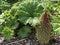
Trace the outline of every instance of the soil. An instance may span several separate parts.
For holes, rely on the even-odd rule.
[[[0,44],[1,45],[42,45],[39,41],[38,42],[36,38],[31,38],[33,37],[32,34],[29,38],[25,37],[27,38],[21,39],[16,37],[13,39],[12,39],[9,41],[4,40],[4,42]],[[57,39],[55,43],[54,41],[56,40],[51,40],[50,44],[49,45],[60,45],[60,41],[58,40]],[[47,45],[46,43],[45,45]],[[52,44],[51,43],[52,41]]]
[[[39,45],[41,44],[37,41],[35,40],[37,39],[31,39],[27,38],[23,39],[16,38],[9,41],[6,41],[6,40],[2,43],[0,45]]]

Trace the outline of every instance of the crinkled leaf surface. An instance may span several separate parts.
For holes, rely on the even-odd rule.
[[[31,28],[29,26],[25,26],[19,30],[18,34],[20,38],[24,38],[28,36],[29,35],[27,34],[31,32]]]

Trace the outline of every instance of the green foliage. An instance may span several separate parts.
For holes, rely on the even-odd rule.
[[[60,27],[60,15],[57,15],[57,17],[53,17],[53,19],[51,21],[53,27],[53,31],[55,34],[56,35],[60,35],[60,29],[59,31]]]
[[[19,5],[19,9],[16,14],[16,16],[17,14],[19,18],[18,19],[25,24],[29,23],[33,26],[34,26],[34,24],[36,25],[36,23],[34,23],[33,25],[33,21],[35,18],[36,17],[38,19],[44,8],[41,6],[43,5],[41,5],[36,1],[32,1],[28,0],[30,1],[24,1],[20,4]],[[37,20],[36,20],[37,22],[39,21]],[[26,23],[26,22],[27,22],[28,23]]]
[[[4,29],[2,31],[2,36],[7,40],[9,40],[13,38],[14,33],[13,29],[12,31],[9,27],[4,27]]]
[[[1,12],[4,12],[5,10],[9,10],[11,6],[10,4],[4,1],[0,0],[0,8]]]
[[[12,28],[17,28],[18,24],[17,19],[14,15],[14,12],[13,14],[9,11],[6,10],[5,12],[1,14],[1,19],[2,17],[1,21],[2,19],[1,23],[3,23],[3,20],[5,22],[4,25],[9,27]],[[12,14],[12,15],[11,16],[11,14]]]
[[[35,26],[39,24],[39,18],[37,17],[31,18],[31,17],[25,22],[31,24],[31,26],[35,27]]]
[[[44,1],[44,0],[0,0],[0,34],[3,31],[4,34],[3,34],[4,37],[6,37],[6,40],[8,38],[11,38],[7,36],[4,36],[8,34],[5,34],[5,32],[8,33],[10,29],[11,30],[11,29],[15,29],[18,28],[19,23],[18,23],[18,20],[23,23],[24,25],[30,24],[32,27],[34,27],[39,24],[39,18],[42,13],[44,11],[44,9],[47,10],[48,14],[49,14],[51,21],[51,24],[52,24],[53,30],[52,32],[55,33],[55,35],[60,35],[60,30],[59,29],[60,29],[60,1]],[[19,32],[18,32],[19,37],[24,38],[24,37],[27,37],[29,32],[32,32],[30,31],[30,27],[26,26],[23,27],[23,28],[19,29]],[[10,32],[9,34],[13,32]],[[56,16],[58,16],[57,18]],[[7,32],[6,30],[8,30]],[[7,26],[5,27],[5,26]],[[7,27],[7,29],[6,28]],[[10,28],[8,29],[8,28]],[[3,30],[4,29],[4,30]],[[13,31],[13,30],[12,30]]]
[[[54,30],[56,35],[60,35],[60,27]]]
[[[4,18],[5,18],[5,20],[11,20],[12,23],[12,20],[16,22],[15,20],[16,19],[16,20],[20,20],[22,23],[25,24],[25,25],[28,24],[28,23],[31,24],[32,26],[36,26],[38,22],[38,19],[44,8],[42,7],[42,5],[39,4],[37,1],[31,1],[29,0],[29,1],[23,1],[23,2],[17,3],[17,4],[15,3],[10,10],[8,10],[4,12]],[[11,25],[14,23],[11,24],[11,23],[9,24],[10,27],[11,27]],[[14,18],[14,19],[11,19],[11,18]],[[34,23],[35,20],[35,23]],[[6,17],[8,17],[6,18]],[[16,5],[15,5],[16,4]],[[28,6],[28,7],[27,6]],[[32,11],[31,11],[32,10]],[[36,19],[36,20],[35,19]],[[8,22],[9,23],[9,22]],[[10,24],[11,24],[11,25]]]
[[[4,21],[4,19],[0,19],[0,26]]]
[[[2,34],[2,31],[4,27],[3,25],[0,25],[0,34]]]
[[[28,36],[31,31],[31,28],[29,26],[25,26],[23,27],[19,30],[18,35],[20,38],[24,38]]]

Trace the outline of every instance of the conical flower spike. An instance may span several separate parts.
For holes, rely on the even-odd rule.
[[[39,22],[40,20],[40,24],[36,26],[36,36],[39,41],[43,44],[47,44],[49,42],[50,38],[51,30],[52,28],[50,23],[49,16],[48,17],[47,12],[44,12],[40,17]]]

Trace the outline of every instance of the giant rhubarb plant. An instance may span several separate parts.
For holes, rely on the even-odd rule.
[[[38,26],[37,24],[36,31],[36,36],[39,41],[41,41],[41,42],[43,45],[48,43],[50,39],[51,34],[50,36],[51,32],[51,30],[52,30],[49,18],[47,14],[47,12],[44,12],[41,16],[39,20],[40,20],[40,24]]]

